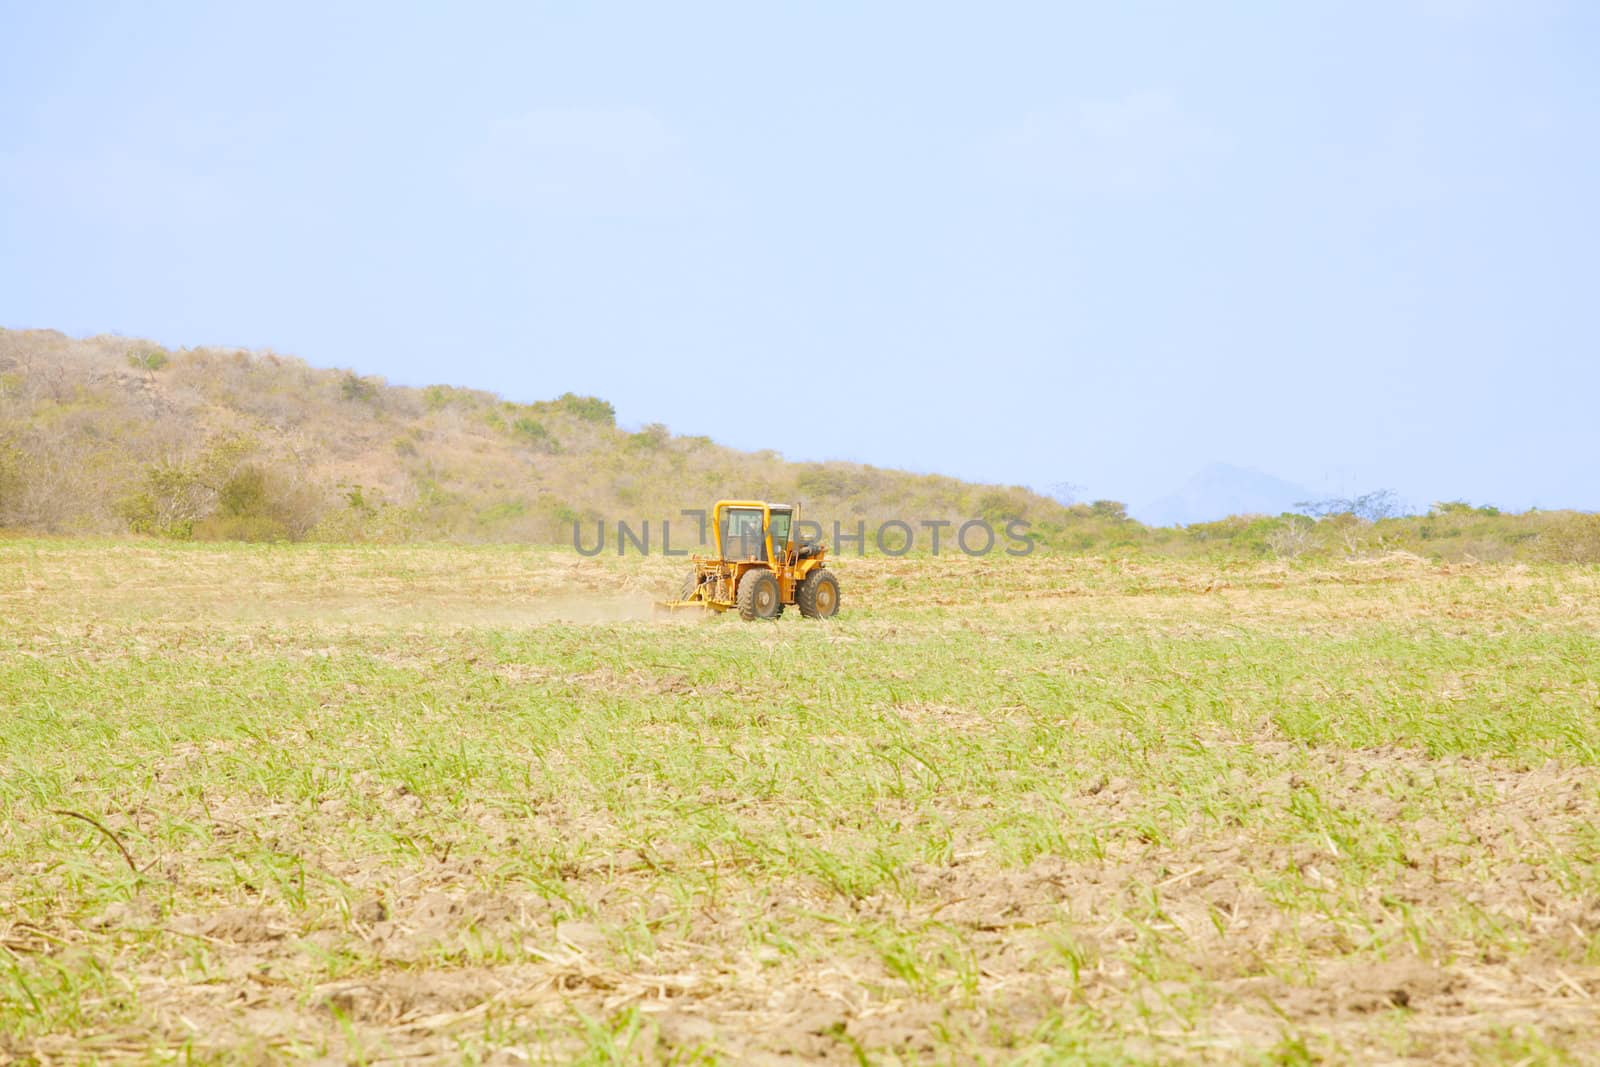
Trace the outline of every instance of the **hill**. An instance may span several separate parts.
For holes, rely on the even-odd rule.
[[[810,516],[828,524],[904,520],[1018,519],[1058,526],[1068,514],[1058,503],[1019,487],[987,486],[845,462],[794,463],[773,452],[746,453],[650,424],[634,431],[617,426],[612,406],[602,399],[569,394],[537,403],[515,403],[485,391],[448,386],[402,387],[267,351],[207,348],[170,350],[146,341],[116,337],[73,339],[55,331],[0,331],[0,527],[52,533],[138,533],[185,538],[354,540],[571,541],[573,523],[660,520],[728,495],[803,501]]]
[[[1383,517],[1353,501],[1322,509],[1317,519],[1282,512],[1299,488],[1240,468],[1211,467],[1169,502],[1177,510],[1145,516],[1188,525],[1151,527],[1136,521],[1114,500],[1067,506],[1021,487],[985,485],[846,462],[789,462],[775,452],[742,452],[656,424],[624,429],[604,399],[569,394],[533,403],[512,402],[487,391],[449,386],[405,387],[267,351],[213,348],[173,349],[122,337],[71,338],[51,330],[0,330],[0,530],[56,534],[127,535],[206,540],[419,541],[571,543],[576,525],[592,548],[596,523],[605,523],[613,550],[616,522],[651,523],[660,549],[660,521],[731,495],[798,501],[829,535],[836,521],[847,535],[897,519],[919,529],[918,549],[931,547],[923,522],[1025,521],[1040,547],[1066,552],[1297,558],[1352,558],[1404,551],[1447,560],[1550,559],[1600,563],[1600,516],[1562,511],[1509,514],[1460,502],[1439,503],[1424,515]],[[1184,511],[1190,502],[1225,491],[1220,507]],[[1223,509],[1242,513],[1211,521],[1193,521]]]

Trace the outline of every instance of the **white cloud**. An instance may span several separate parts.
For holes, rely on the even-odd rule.
[[[621,162],[630,167],[639,167],[675,148],[679,142],[666,125],[649,112],[639,109],[621,110],[553,108],[536,110],[516,119],[500,121],[493,126],[492,138],[505,147],[564,152],[576,151]]]
[[[503,206],[530,212],[599,215],[653,214],[668,209],[681,193],[685,177],[680,140],[668,126],[650,112],[639,109],[545,108],[491,124],[478,148],[461,163],[460,177],[475,195]]]
[[[1001,131],[984,146],[984,157],[1002,177],[1027,184],[1095,191],[1142,191],[1161,187],[1214,154],[1222,145],[1224,139],[1184,112],[1169,93],[1151,90],[1109,99],[1083,100],[1061,108],[1035,112]]]
[[[130,233],[165,232],[175,226],[214,222],[231,213],[232,201],[222,185],[210,175],[117,146],[81,155],[28,150],[0,155],[0,189],[14,205],[39,205],[41,209],[70,212],[74,219]]]
[[[1490,9],[1490,4],[1483,0],[1417,0],[1416,6],[1425,16],[1451,21],[1457,21],[1478,18]]]

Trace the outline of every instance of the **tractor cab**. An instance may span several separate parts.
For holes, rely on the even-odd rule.
[[[718,559],[725,560],[783,561],[787,558],[793,513],[788,507],[777,505],[732,506],[718,512],[717,537]]]
[[[743,619],[775,619],[791,604],[798,606],[803,617],[824,619],[837,613],[839,598],[837,579],[824,565],[827,550],[820,542],[798,538],[798,507],[751,501],[720,501],[714,506],[712,520],[716,552],[714,557],[693,556],[693,568],[685,579],[678,600],[661,603],[664,608],[701,607],[721,611],[737,609]]]

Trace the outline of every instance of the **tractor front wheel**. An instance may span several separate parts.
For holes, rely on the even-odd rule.
[[[679,601],[688,601],[693,595],[699,586],[699,575],[697,569],[691,569],[686,575],[680,588]]]
[[[760,619],[776,619],[782,608],[778,583],[774,574],[768,570],[750,570],[740,579],[737,590],[737,604],[740,616],[745,622]]]
[[[796,601],[803,616],[807,618],[829,618],[837,613],[839,605],[839,588],[837,578],[827,569],[817,569],[807,575],[796,591]]]

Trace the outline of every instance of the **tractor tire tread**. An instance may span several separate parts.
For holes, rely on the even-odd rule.
[[[809,573],[796,590],[796,602],[802,615],[809,619],[829,617],[837,613],[839,602],[839,588],[836,576],[826,568],[819,568]],[[821,613],[817,601],[818,588],[824,582],[831,584],[834,592],[832,610],[825,616]]]
[[[756,602],[757,590],[760,585],[770,583],[773,588],[773,596],[778,608],[769,618],[776,619],[781,612],[781,601],[778,595],[777,580],[770,570],[753,569],[746,572],[740,579],[737,590],[737,605],[741,620],[754,621],[764,617],[757,613]]]

